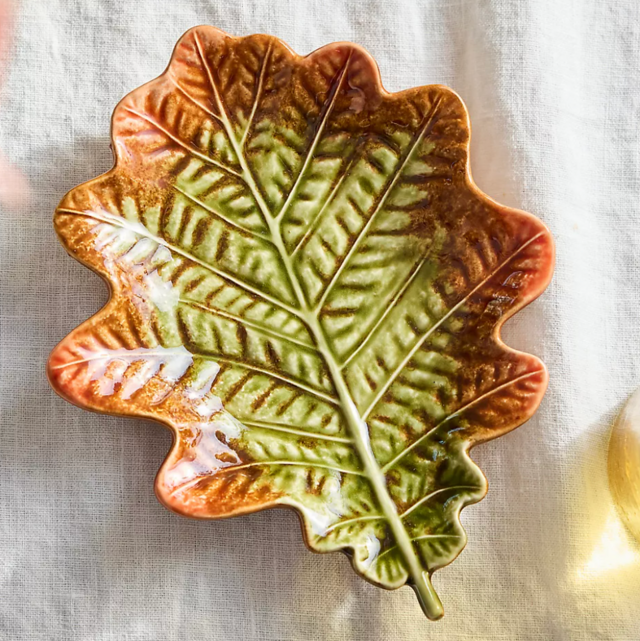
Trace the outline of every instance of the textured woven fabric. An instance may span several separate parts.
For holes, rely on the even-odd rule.
[[[316,0],[83,0],[22,0],[12,50],[0,52],[7,67],[0,96],[0,149],[29,179],[32,200],[0,206],[0,640],[162,641],[166,640],[443,641],[640,640],[640,547],[629,539],[614,511],[606,479],[606,455],[610,421],[640,380],[640,8],[638,0]],[[467,102],[473,123],[472,168],[480,188],[501,202],[533,212],[549,225],[557,241],[558,263],[554,281],[544,296],[506,325],[507,343],[540,356],[550,369],[550,389],[536,417],[516,432],[473,451],[490,482],[488,499],[462,513],[470,544],[456,562],[433,577],[446,609],[445,619],[435,625],[424,618],[410,589],[386,593],[356,577],[343,554],[316,556],[305,550],[295,514],[280,510],[219,522],[187,521],[164,510],[155,499],[151,483],[170,443],[169,434],[153,423],[88,414],[58,399],[48,387],[43,366],[54,343],[105,303],[107,290],[98,278],[67,256],[55,237],[50,218],[64,191],[110,168],[109,118],[120,97],[163,71],[176,40],[187,28],[204,22],[238,35],[261,32],[277,34],[301,54],[338,39],[363,44],[379,62],[385,87],[393,91],[428,83],[445,83]]]

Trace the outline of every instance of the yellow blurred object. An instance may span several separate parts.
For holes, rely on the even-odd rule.
[[[619,510],[620,515],[633,536],[640,542],[640,388],[632,396],[626,404],[614,424],[610,440],[608,466],[610,484],[613,496]]]

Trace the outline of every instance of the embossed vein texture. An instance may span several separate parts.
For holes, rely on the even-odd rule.
[[[495,204],[473,185],[468,169],[469,123],[462,101],[444,86],[426,86],[391,95],[383,90],[374,61],[363,49],[348,43],[333,44],[301,58],[276,38],[261,35],[235,39],[210,26],[190,30],[179,42],[166,73],[124,98],[115,111],[112,128],[116,167],[108,173],[69,192],[55,214],[55,227],[68,252],[108,280],[112,296],[106,307],[63,340],[51,355],[48,376],[60,395],[88,410],[153,418],[172,428],[175,442],[155,481],[159,500],[176,512],[199,518],[227,517],[275,506],[291,506],[300,513],[306,542],[314,551],[348,550],[355,569],[368,580],[389,589],[411,584],[431,619],[443,614],[429,575],[455,558],[466,544],[459,510],[485,496],[487,481],[467,453],[473,445],[499,436],[528,420],[538,405],[547,385],[547,372],[538,358],[506,348],[498,336],[501,323],[543,291],[553,270],[553,243],[545,226],[533,216]]]

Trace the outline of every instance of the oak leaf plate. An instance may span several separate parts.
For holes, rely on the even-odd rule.
[[[467,538],[459,520],[461,508],[484,497],[487,481],[468,455],[470,447],[508,432],[532,416],[545,391],[548,373],[536,357],[509,349],[499,338],[501,323],[544,291],[553,270],[553,244],[547,228],[536,217],[494,203],[474,186],[468,168],[469,126],[467,111],[455,93],[443,86],[427,86],[392,94],[383,89],[376,64],[367,52],[352,43],[330,44],[302,58],[277,39],[263,35],[235,38],[211,27],[197,27],[181,37],[166,73],[127,96],[116,108],[112,123],[115,168],[66,194],[55,214],[55,229],[68,252],[108,281],[112,297],[102,310],[67,336],[53,351],[48,366],[49,380],[60,395],[86,410],[154,419],[171,428],[175,442],[155,481],[159,501],[180,514],[200,518],[228,517],[276,506],[294,507],[300,515],[306,544],[316,552],[347,550],[356,571],[372,583],[389,589],[411,584],[429,618],[442,616],[442,606],[431,584],[431,574],[458,556]]]

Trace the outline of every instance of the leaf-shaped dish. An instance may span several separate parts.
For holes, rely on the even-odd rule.
[[[48,371],[53,388],[68,401],[94,411],[152,418],[171,427],[175,442],[156,479],[156,495],[172,511],[198,518],[228,517],[275,506],[291,506],[300,513],[306,542],[313,551],[348,550],[357,573],[385,589],[411,584],[430,619],[443,613],[429,576],[458,556],[466,541],[459,510],[485,496],[487,481],[467,453],[473,445],[500,436],[530,418],[547,386],[547,371],[537,358],[507,348],[498,337],[501,324],[545,289],[553,269],[553,243],[546,227],[534,216],[495,204],[474,186],[468,169],[469,115],[457,95],[443,86],[428,86],[390,95],[382,88],[377,67],[367,52],[352,43],[332,44],[302,58],[277,39],[263,35],[235,39],[212,27],[197,27],[181,38],[166,73],[126,97],[115,110],[111,129],[117,165],[110,172],[75,189],[63,199],[55,215],[55,227],[68,252],[108,280],[112,295],[105,308],[66,337],[51,354]]]

